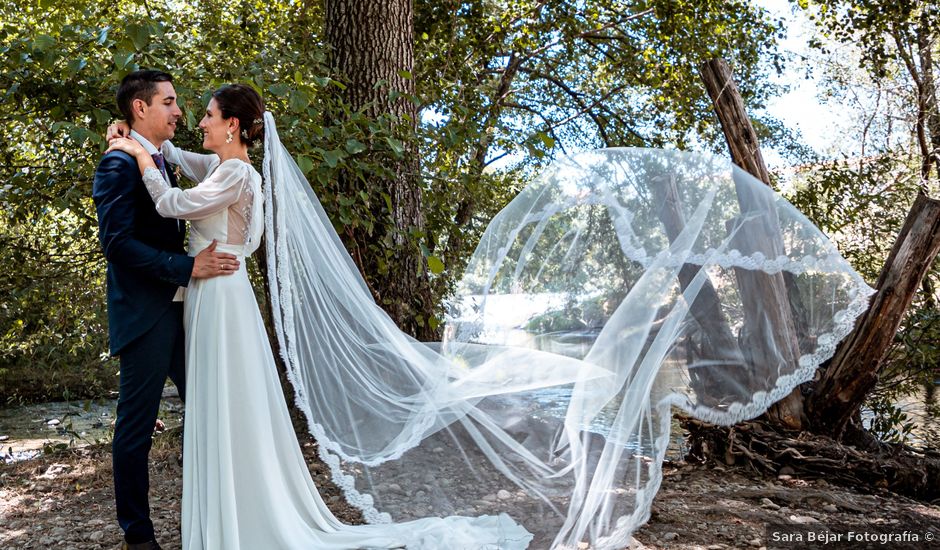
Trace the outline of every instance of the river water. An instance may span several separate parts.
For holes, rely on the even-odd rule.
[[[26,460],[39,456],[44,450],[66,447],[77,447],[110,441],[117,400],[105,400],[74,402],[54,402],[0,409],[0,457],[6,462]],[[940,388],[935,388],[933,392],[923,390],[898,402],[898,406],[907,413],[914,427],[908,439],[909,444],[918,448],[940,449]],[[159,416],[168,429],[181,425],[183,406],[173,387],[167,387]],[[667,457],[675,461],[685,454],[684,435],[675,423]],[[546,414],[563,413],[555,410],[559,405],[558,390],[546,390],[543,401]]]
[[[25,460],[37,457],[45,451],[59,448],[78,447],[94,444],[110,442],[112,435],[117,403],[115,399],[53,402],[0,409],[0,457],[5,462]],[[183,406],[174,387],[166,387],[159,415],[167,430],[182,424]]]
[[[46,448],[58,446],[77,446],[110,441],[116,405],[116,400],[47,403],[0,410],[0,456],[7,462],[27,459],[37,456]],[[571,333],[563,344],[552,338],[542,338],[520,328],[536,313],[563,300],[563,296],[547,295],[539,300],[526,296],[503,295],[489,298],[485,310],[486,326],[495,329],[482,335],[485,343],[529,347],[572,356],[583,356],[591,346],[596,333]],[[940,449],[940,393],[935,386],[931,392],[925,389],[898,402],[915,426],[907,441],[914,447]],[[547,388],[533,398],[540,413],[564,417],[564,407],[568,400],[564,388]],[[159,415],[169,429],[180,425],[183,407],[173,386],[167,386]],[[684,435],[674,422],[668,457],[679,460],[684,454]]]

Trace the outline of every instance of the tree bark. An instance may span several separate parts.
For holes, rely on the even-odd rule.
[[[433,303],[426,261],[413,236],[423,233],[425,224],[422,209],[422,191],[419,178],[420,165],[416,143],[412,138],[418,121],[417,106],[406,96],[414,94],[414,81],[406,73],[412,73],[414,64],[413,11],[411,0],[378,0],[366,2],[355,0],[325,0],[325,36],[331,50],[331,64],[335,71],[343,76],[346,88],[340,93],[353,112],[363,110],[367,116],[377,119],[389,115],[398,123],[405,149],[400,158],[386,152],[373,151],[374,159],[391,171],[390,177],[372,176],[371,189],[384,189],[391,198],[391,220],[383,220],[379,214],[371,236],[363,230],[348,230],[344,236],[350,249],[366,251],[377,243],[390,242],[394,248],[386,259],[373,254],[354,254],[357,264],[368,282],[376,300],[390,315],[401,329],[423,340],[436,340],[436,333],[427,322],[433,314]],[[357,197],[362,185],[352,177],[340,176],[340,190],[349,197]],[[407,95],[393,99],[389,93],[392,89]],[[374,197],[372,204],[384,204],[382,197]]]
[[[868,311],[859,320],[854,331],[841,343],[819,382],[808,405],[816,432],[839,438],[851,419],[877,381],[882,362],[906,311],[936,256],[940,253],[940,200],[930,199],[924,193],[919,193],[897,238],[876,285],[877,292]]]
[[[752,378],[749,385],[753,391],[767,391],[765,380],[775,380],[777,371],[789,372],[794,369],[800,356],[799,341],[785,276],[781,273],[772,274],[735,268],[735,276],[742,291],[745,320],[741,338],[744,342],[755,341],[754,346],[742,345],[743,350],[767,349],[760,342],[773,341],[776,349],[768,353],[747,357],[752,369]],[[769,173],[763,159],[756,134],[747,115],[742,98],[726,62],[719,58],[705,63],[701,69],[702,80],[712,100],[734,163],[766,184],[770,184]],[[761,252],[768,258],[775,258],[784,251],[774,207],[766,198],[749,192],[746,186],[735,183],[742,216],[729,224],[729,231],[734,231],[733,242],[743,255]],[[801,391],[797,387],[791,394],[773,406],[767,413],[772,420],[793,429],[801,428],[803,407]]]
[[[721,364],[714,364],[706,368],[689,369],[691,383],[699,405],[714,407],[722,403],[740,401],[748,396],[742,395],[743,386],[723,383],[732,379],[731,373],[739,371],[744,359],[738,344],[721,308],[720,298],[708,276],[689,308],[691,314],[698,324],[701,333],[700,340],[703,355],[716,359]],[[674,243],[686,226],[685,215],[680,206],[679,195],[674,176],[656,182],[653,188],[657,200],[662,206],[657,214],[670,241]],[[682,291],[686,291],[700,274],[701,266],[686,264],[679,269],[678,277]]]

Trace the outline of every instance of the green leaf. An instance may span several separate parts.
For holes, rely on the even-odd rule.
[[[324,161],[329,167],[334,168],[346,155],[343,151],[339,149],[334,149],[336,150],[324,151],[323,156]]]
[[[33,41],[32,46],[34,50],[42,52],[49,49],[55,45],[56,41],[52,36],[46,35],[38,35]]]
[[[555,140],[545,132],[537,132],[536,135],[537,138],[540,139],[547,149],[553,148],[555,144]]]
[[[428,255],[427,260],[428,266],[432,274],[439,274],[444,271],[445,267],[442,261],[437,257],[433,255]]]
[[[144,25],[132,24],[127,27],[127,33],[133,43],[135,48],[139,51],[143,50],[150,42],[150,29]]]
[[[274,95],[278,97],[284,96],[288,93],[290,89],[287,85],[283,84],[276,84],[269,87],[268,90]]]
[[[296,90],[291,92],[289,102],[289,106],[292,112],[299,113],[305,109],[310,102],[310,100],[306,93]]]
[[[77,73],[87,66],[87,61],[81,58],[77,58],[69,61],[67,67],[72,74]]]
[[[355,139],[347,139],[345,147],[347,152],[353,155],[364,151],[367,149],[365,145],[359,141]]]
[[[115,65],[118,69],[125,69],[132,60],[135,54],[133,52],[127,53],[129,52],[116,51],[113,55],[113,61]]]
[[[93,110],[93,115],[95,120],[98,124],[103,125],[107,124],[112,117],[111,113],[109,111],[102,109],[97,109],[97,108]]]
[[[395,138],[390,137],[386,137],[385,140],[388,144],[390,148],[394,151],[397,156],[401,156],[404,152],[404,144],[399,140]]]
[[[309,158],[305,156],[301,156],[297,158],[297,162],[298,166],[305,175],[313,169],[314,165],[313,161]]]
[[[404,70],[399,70],[397,74],[402,78],[408,80],[412,79],[412,74],[410,71]]]

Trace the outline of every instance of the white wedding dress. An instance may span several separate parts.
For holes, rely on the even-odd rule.
[[[220,164],[217,156],[185,152],[166,142],[162,150],[167,161],[180,167],[187,177],[200,183],[192,189],[171,188],[157,169],[148,169],[143,178],[161,216],[190,220],[189,253],[193,257],[216,239],[218,251],[236,254],[242,263],[234,275],[192,280],[186,290],[185,309],[187,390],[183,472],[182,539],[185,550],[332,550],[364,548],[524,548],[532,536],[506,516],[428,518],[404,524],[345,526],[327,508],[310,476],[289,417],[269,342],[247,273],[245,259],[257,248],[263,232],[263,197],[260,174],[249,164],[233,158]]]

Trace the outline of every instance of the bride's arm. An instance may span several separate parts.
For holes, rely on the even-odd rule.
[[[219,163],[219,157],[214,154],[200,154],[184,150],[177,147],[168,140],[161,145],[161,152],[167,162],[179,166],[186,177],[195,182],[203,181]],[[106,139],[109,143],[118,138],[129,138],[131,129],[126,122],[122,121],[111,124],[107,129]]]
[[[241,161],[229,161],[220,165],[210,176],[195,187],[187,190],[170,186],[156,167],[149,167],[144,171],[143,180],[159,214],[164,217],[191,220],[203,219],[214,214],[236,202],[246,187],[250,177],[250,167]]]
[[[201,154],[188,151],[178,148],[169,141],[165,141],[161,147],[161,151],[166,161],[172,164],[180,166],[182,173],[192,181],[199,182],[206,178],[219,163],[219,157],[215,154]]]

